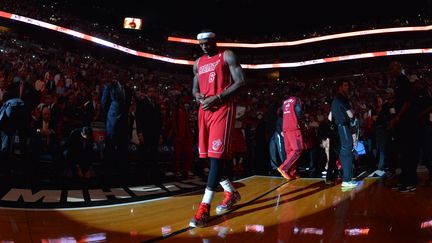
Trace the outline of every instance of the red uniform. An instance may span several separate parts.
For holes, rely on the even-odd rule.
[[[231,101],[225,101],[224,103],[205,111],[200,107],[198,113],[199,141],[199,152],[200,158],[205,158],[209,157],[213,158],[232,159],[232,154],[230,146],[231,132],[233,128],[235,117],[235,107]],[[224,61],[224,53],[223,51],[211,57],[205,54],[198,61],[197,70],[198,68],[198,81],[200,92],[206,97],[217,95],[221,93],[231,85],[232,81],[228,65]]]
[[[282,165],[279,168],[289,174],[289,176],[294,177],[296,176],[297,162],[302,152],[303,148],[303,140],[299,125],[297,116],[294,108],[298,105],[302,106],[301,105],[301,100],[295,97],[290,97],[283,102],[283,131],[285,147],[286,155],[286,159]],[[299,104],[296,103],[299,102]]]

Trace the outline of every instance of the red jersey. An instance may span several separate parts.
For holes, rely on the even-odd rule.
[[[199,58],[197,67],[198,71],[198,80],[200,91],[205,97],[213,96],[222,93],[227,87],[231,85],[231,77],[228,65],[224,61],[224,51],[223,51],[211,57],[206,54]]]
[[[292,96],[283,102],[283,108],[282,106],[283,112],[283,131],[291,130],[295,130],[299,129],[298,123],[298,119],[295,111],[295,107],[298,105],[301,107],[301,103],[300,99],[297,98]],[[298,104],[297,103],[298,101],[300,103]]]
[[[234,126],[235,116],[235,107],[231,101],[227,101],[222,104],[215,106],[214,109],[202,110],[202,106],[200,106],[198,114],[199,139],[198,144],[200,158],[217,158],[232,159],[231,139],[232,135],[232,130]],[[222,51],[211,57],[206,54],[200,57],[197,64],[197,71],[199,88],[204,97],[208,97],[220,94],[230,86],[232,82],[230,71],[228,66],[224,60],[224,52]]]

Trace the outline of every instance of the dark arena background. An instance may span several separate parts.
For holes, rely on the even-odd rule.
[[[95,242],[366,242],[432,242],[432,1],[284,1],[222,0],[188,1],[18,0],[1,0],[0,9],[0,243],[34,242],[50,243]],[[228,203],[234,194],[223,185],[216,190],[204,227],[190,227],[189,220],[202,212],[202,200],[211,171],[211,159],[199,158],[198,110],[202,109],[193,92],[193,63],[203,55],[196,35],[204,29],[211,29],[216,35],[218,48],[234,52],[245,75],[246,84],[222,102],[233,102],[237,110],[230,133],[232,157],[217,162],[226,164],[224,171],[242,198],[235,204]],[[296,110],[297,124],[302,140],[294,174],[287,175],[280,165],[293,158],[286,137],[292,133],[286,130],[288,109],[285,102],[291,95],[301,101],[301,116]],[[344,96],[354,115],[344,123],[338,122],[334,105],[341,93],[341,82],[350,85]],[[344,126],[353,138],[348,155],[352,162],[346,164],[345,143],[341,136]],[[216,213],[220,201],[229,208],[223,213]],[[351,172],[350,181],[344,180]]]

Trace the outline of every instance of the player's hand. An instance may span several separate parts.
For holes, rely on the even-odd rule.
[[[204,95],[201,93],[195,93],[195,98],[197,102],[202,103],[204,99]]]
[[[207,110],[214,106],[214,104],[216,104],[219,100],[217,96],[212,96],[205,98],[201,104],[202,104],[202,108],[203,110]]]

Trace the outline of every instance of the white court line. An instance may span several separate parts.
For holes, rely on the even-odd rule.
[[[60,208],[26,208],[4,207],[0,207],[1,210],[27,211],[69,211],[78,210],[93,209],[114,208],[112,207],[127,206],[131,205],[142,204],[157,201],[190,194],[203,190],[201,189],[189,192],[172,196],[165,197],[146,200],[131,202],[125,203],[121,203],[109,205],[95,206],[82,207]],[[262,177],[258,175],[254,175],[249,177],[244,178],[234,181],[235,182],[243,181],[249,179],[256,177]]]

